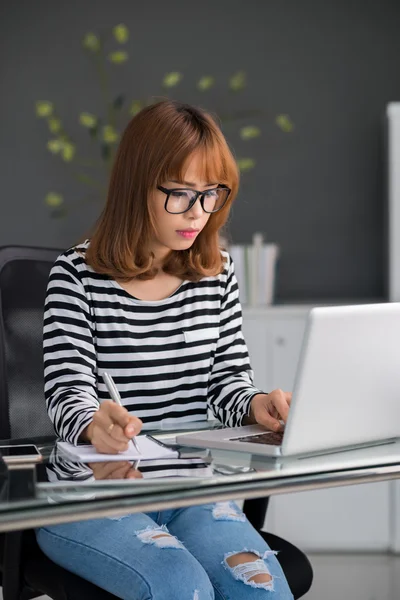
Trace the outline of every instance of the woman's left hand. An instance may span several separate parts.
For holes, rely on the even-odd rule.
[[[258,394],[253,397],[250,404],[250,422],[262,425],[271,430],[275,431],[279,431],[283,429],[280,421],[286,422],[288,417],[292,394],[291,392],[284,392],[280,389],[276,389],[268,394]]]

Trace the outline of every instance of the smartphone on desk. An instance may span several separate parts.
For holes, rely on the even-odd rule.
[[[39,463],[42,459],[42,455],[38,449],[35,444],[23,444],[19,445],[4,445],[0,446],[0,455],[6,464]]]

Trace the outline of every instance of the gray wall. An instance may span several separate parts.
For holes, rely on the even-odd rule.
[[[278,288],[278,299],[285,301],[382,298],[384,291],[384,254],[383,117],[387,101],[400,100],[400,3],[395,0],[205,0],[195,3],[185,1],[83,0],[66,2],[11,0],[0,5],[0,165],[2,197],[0,203],[0,244],[26,244],[67,247],[83,235],[100,210],[99,202],[83,202],[83,186],[73,183],[64,164],[48,155],[46,128],[33,114],[36,99],[52,99],[77,140],[83,138],[76,117],[82,110],[97,111],[100,107],[94,74],[79,47],[82,34],[124,21],[130,28],[130,62],[114,71],[114,91],[125,90],[134,98],[143,94],[160,94],[160,78],[171,69],[185,72],[185,82],[175,91],[175,97],[215,110],[228,107],[264,109],[264,115],[251,121],[262,128],[263,136],[245,145],[239,139],[236,126],[225,131],[236,153],[254,155],[258,168],[243,177],[240,195],[234,208],[230,224],[231,238],[238,243],[250,242],[252,231],[263,231],[268,239],[280,243],[282,250]],[[194,83],[201,74],[215,74],[221,82],[238,69],[247,70],[249,81],[248,90],[233,100],[221,84],[205,97],[194,91]],[[51,188],[62,190],[72,210],[65,219],[51,219],[42,198]],[[274,115],[281,112],[290,114],[296,126],[293,133],[285,136],[274,124]]]

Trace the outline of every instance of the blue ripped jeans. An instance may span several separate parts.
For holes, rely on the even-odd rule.
[[[292,595],[275,554],[251,525],[234,502],[213,504],[165,511],[157,513],[139,513],[116,518],[106,518],[40,528],[36,532],[38,542],[44,553],[56,563],[125,600],[293,600]],[[241,563],[234,566],[235,554],[246,553],[243,557],[237,557],[236,562],[240,559]]]

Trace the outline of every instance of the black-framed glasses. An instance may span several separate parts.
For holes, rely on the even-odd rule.
[[[171,214],[181,214],[190,210],[194,205],[199,197],[203,211],[207,213],[214,213],[220,210],[226,203],[232,189],[224,185],[219,185],[218,187],[203,191],[199,191],[188,188],[180,188],[168,189],[158,185],[156,188],[167,195],[164,207],[167,212]]]

